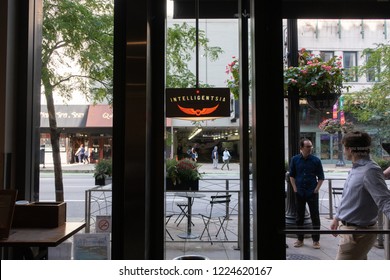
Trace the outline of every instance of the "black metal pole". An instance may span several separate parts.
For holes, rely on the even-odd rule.
[[[337,167],[345,166],[345,164],[343,154],[343,149],[341,141],[342,139],[342,132],[340,131],[338,131],[338,160],[336,164]]]
[[[294,90],[289,90],[288,99],[288,143],[289,159],[300,152],[299,147],[300,131],[299,108],[299,95],[296,89]],[[287,44],[288,48],[287,59],[288,66],[298,66],[298,40],[297,19],[287,19]],[[285,212],[286,226],[287,228],[296,226],[296,214],[295,195],[292,187],[290,183],[288,174],[286,174],[287,190]],[[310,216],[306,212],[304,225],[311,225]]]
[[[196,34],[195,41],[196,59],[196,88],[199,88],[199,0],[196,0],[195,6],[195,10],[196,14],[195,20]]]
[[[290,91],[288,95],[288,149],[289,153],[288,158],[291,159],[291,157],[299,153],[298,144],[299,135],[300,131],[299,116],[299,97],[298,92],[294,92]],[[298,46],[297,23],[297,19],[287,19],[287,47],[288,45],[287,60],[288,66],[298,66]],[[287,188],[286,209],[286,225],[296,225],[296,209],[293,190],[291,185],[289,181],[289,177],[290,176],[286,175]]]

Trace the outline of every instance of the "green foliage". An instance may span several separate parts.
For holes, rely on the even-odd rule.
[[[113,0],[86,0],[82,1],[64,0],[43,0],[42,51],[42,85],[47,98],[51,98],[54,89],[66,100],[72,99],[72,92],[77,91],[84,93],[87,98],[95,103],[105,101],[112,102],[113,73]]]
[[[349,86],[344,86],[343,83],[345,80],[344,70],[341,66],[341,58],[336,56],[325,62],[319,57],[309,53],[304,48],[299,51],[299,65],[296,67],[290,67],[284,70],[284,89],[286,93],[290,89],[297,89],[301,97],[304,97],[308,95],[313,95],[333,93],[342,94],[344,89],[348,90]]]
[[[167,159],[166,162],[166,177],[170,179],[173,182],[174,186],[177,182],[177,160],[175,159]]]
[[[166,166],[167,178],[171,179],[174,185],[178,183],[190,181],[195,181],[201,178],[201,175],[198,170],[200,166],[198,163],[190,159],[186,158],[185,158],[178,161],[174,159],[167,159],[166,164]]]
[[[101,103],[106,99],[111,105],[112,101],[113,75],[113,0],[84,0],[80,1],[68,0],[43,0],[42,44],[41,67],[41,81],[42,87],[41,92],[45,95],[49,117],[50,131],[54,167],[56,201],[63,201],[63,187],[59,140],[60,135],[57,125],[53,94],[59,94],[65,101],[71,99],[73,92],[82,92],[86,98],[94,103]]]
[[[238,59],[234,56],[232,57],[233,61],[226,66],[226,74],[230,75],[229,77],[226,81],[227,85],[230,89],[230,90],[234,97],[234,99],[238,100],[239,98],[239,63]]]
[[[381,168],[383,170],[387,169],[390,165],[390,161],[379,157],[373,157],[373,159]]]
[[[373,83],[372,87],[366,88],[361,91],[345,95],[344,110],[351,113],[359,121],[373,126],[378,128],[377,132],[380,138],[386,140],[390,140],[390,67],[390,45],[383,44],[379,44],[374,48],[369,48],[364,50],[362,56],[364,57],[369,56],[364,65],[360,67],[358,72],[360,76],[367,75],[373,75],[378,82]]]
[[[94,171],[94,175],[93,176],[97,179],[101,179],[109,177],[113,176],[112,175],[112,163],[111,159],[101,159],[103,160],[99,160],[95,165]]]
[[[347,133],[353,130],[354,126],[352,122],[346,122],[343,124],[342,125],[340,119],[335,119],[330,118],[323,120],[318,126],[321,131],[324,131],[330,133],[328,134],[333,134],[337,132],[340,132]]]
[[[188,67],[189,62],[194,60],[195,56],[196,42],[196,28],[186,23],[182,23],[181,25],[175,24],[171,27],[168,28],[167,35],[167,46],[166,50],[167,68],[166,84],[168,88],[192,88],[196,87],[196,76]],[[218,59],[219,54],[223,53],[223,50],[219,47],[209,46],[209,41],[205,34],[204,30],[199,30],[198,36],[199,40],[199,48],[202,52],[202,55],[213,61]],[[200,87],[206,87],[210,85],[198,83]]]

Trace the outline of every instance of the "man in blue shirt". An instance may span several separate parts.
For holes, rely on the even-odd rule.
[[[342,140],[344,147],[344,154],[347,159],[352,161],[352,168],[345,182],[342,196],[339,207],[330,227],[333,230],[377,229],[378,210],[382,212],[390,219],[390,192],[384,179],[383,171],[370,157],[371,137],[365,132],[356,131],[345,134]],[[362,233],[350,234],[344,234],[340,233],[340,241],[337,254],[336,259],[349,260],[363,260],[367,259],[367,255],[376,241],[376,234],[366,234]]]
[[[313,229],[320,229],[319,202],[319,191],[324,179],[324,174],[322,164],[320,159],[312,154],[312,150],[313,146],[311,141],[305,138],[300,140],[300,154],[293,156],[290,162],[290,172],[289,170],[290,181],[295,194],[296,208],[297,213],[296,222],[298,229],[303,228],[305,215],[306,203],[308,203]],[[320,249],[320,234],[312,234],[313,248]],[[294,247],[300,247],[304,245],[304,234],[297,234],[298,240],[294,243]]]

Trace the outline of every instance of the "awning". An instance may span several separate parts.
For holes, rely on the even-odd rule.
[[[108,105],[55,105],[57,125],[58,128],[76,128],[97,127],[112,128],[113,123],[112,120],[113,116],[113,112],[112,108]],[[42,105],[40,114],[41,128],[49,128],[49,123],[47,109],[46,105]]]
[[[55,107],[56,113],[57,127],[85,127],[87,121],[88,109],[89,105],[56,105]],[[49,116],[47,110],[47,105],[41,105],[40,120],[40,127],[49,127]]]
[[[113,125],[112,118],[113,120],[113,108],[108,105],[90,105],[89,107],[87,120],[86,125],[86,127],[112,127]]]

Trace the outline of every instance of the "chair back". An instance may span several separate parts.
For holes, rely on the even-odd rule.
[[[216,204],[223,204],[227,203],[231,201],[231,194],[227,195],[219,195],[211,196],[211,200],[210,203],[211,205]]]

